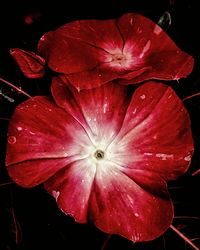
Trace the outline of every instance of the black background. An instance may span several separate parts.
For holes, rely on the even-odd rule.
[[[192,74],[186,79],[182,79],[178,82],[169,82],[181,99],[200,91],[200,40],[199,36],[200,30],[200,14],[197,1],[187,0],[156,1],[146,0],[99,0],[94,1],[58,0],[54,1],[40,0],[25,0],[11,1],[7,0],[0,8],[0,77],[10,81],[32,95],[44,95],[49,94],[51,72],[47,72],[46,76],[39,80],[31,80],[24,77],[9,54],[9,49],[15,47],[35,51],[39,39],[44,33],[68,22],[79,19],[104,19],[117,18],[127,12],[138,12],[157,22],[166,10],[170,13],[172,21],[170,26],[163,24],[165,30],[181,49],[192,55],[195,59],[195,65]],[[6,97],[0,94],[0,250],[31,250],[50,249],[63,250],[86,249],[101,250],[108,236],[89,223],[85,225],[75,223],[73,219],[63,214],[57,207],[53,198],[43,190],[42,186],[30,189],[24,189],[14,184],[8,176],[4,165],[6,142],[6,137],[9,120],[17,104],[27,99],[13,90],[4,83],[0,82],[0,90]],[[190,114],[192,125],[193,136],[195,143],[195,152],[190,169],[187,173],[176,181],[169,183],[169,190],[174,203],[175,211],[174,225],[197,245],[200,246],[200,207],[198,203],[200,199],[200,174],[192,176],[195,171],[200,168],[200,96],[186,101],[184,103]],[[118,236],[111,236],[103,250],[115,249],[126,250],[170,249],[183,250],[192,248],[170,229],[163,236],[151,242],[135,244]],[[12,98],[15,102],[10,102],[7,97]],[[32,17],[28,24],[27,17]]]

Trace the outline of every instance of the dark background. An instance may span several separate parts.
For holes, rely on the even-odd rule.
[[[94,1],[58,0],[53,1],[41,0],[25,0],[11,1],[7,0],[4,4],[0,3],[0,77],[10,81],[32,95],[44,95],[49,94],[51,72],[47,72],[46,76],[40,80],[31,80],[24,77],[9,54],[9,49],[15,47],[35,51],[39,39],[44,33],[68,22],[79,19],[104,19],[117,18],[124,13],[137,12],[142,14],[157,22],[166,11],[170,13],[172,21],[170,26],[167,21],[162,24],[165,30],[181,49],[192,55],[195,59],[195,66],[191,75],[186,79],[182,79],[178,82],[169,82],[181,99],[200,91],[200,40],[199,36],[200,30],[200,14],[197,0],[165,0],[156,1],[146,0],[98,0]],[[4,165],[6,142],[6,136],[9,120],[16,106],[27,98],[14,91],[4,83],[0,82],[0,250],[40,250],[45,249],[68,250],[82,249],[103,250],[103,246],[108,236],[89,223],[85,225],[75,223],[73,219],[65,215],[58,209],[54,200],[41,186],[30,189],[24,189],[14,184],[8,176]],[[199,203],[200,197],[200,174],[191,176],[200,166],[200,95],[184,102],[190,114],[195,145],[195,152],[190,169],[187,173],[176,181],[169,183],[169,190],[174,203],[175,211],[174,225],[197,245],[200,246],[200,207]],[[150,250],[167,249],[178,250],[193,249],[178,236],[170,228],[163,236],[151,242],[135,244],[119,236],[112,236],[104,247],[104,250],[118,249],[123,250]]]

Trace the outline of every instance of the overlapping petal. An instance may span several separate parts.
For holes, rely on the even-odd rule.
[[[54,31],[46,33],[40,40],[38,46],[39,53],[45,58],[50,68],[55,71],[66,75],[66,78],[70,80],[77,89],[88,89],[96,87],[115,79],[123,79],[123,84],[132,84],[144,81],[149,79],[172,80],[176,80],[185,77],[192,71],[193,65],[193,58],[186,53],[180,50],[165,32],[157,25],[149,19],[138,14],[132,13],[124,15],[117,20],[89,20],[77,21],[66,24]],[[90,75],[92,78],[90,82]]]
[[[88,134],[90,134],[93,139],[94,143],[97,141],[109,141],[113,139],[117,134],[121,128],[127,107],[130,101],[130,97],[127,92],[127,88],[121,85],[116,87],[115,83],[111,82],[100,88],[91,89],[90,91],[84,90],[77,92],[76,89],[71,86],[69,82],[66,85],[64,77],[55,77],[52,84],[51,88],[52,94],[57,105],[63,108],[72,116],[86,129]]]
[[[99,229],[109,233],[121,235],[135,242],[151,240],[163,234],[170,225],[173,217],[173,208],[167,189],[165,181],[173,179],[184,173],[189,165],[193,150],[193,143],[190,126],[190,119],[182,103],[171,88],[158,82],[152,82],[144,84],[136,90],[132,97],[127,92],[126,87],[110,82],[92,90],[85,90],[78,92],[67,82],[63,83],[63,77],[55,77],[52,86],[52,92],[55,103],[52,99],[45,97],[35,97],[19,105],[11,120],[9,130],[6,162],[9,174],[18,184],[28,187],[44,183],[46,188],[56,199],[59,207],[63,212],[72,216],[80,223],[85,223],[89,217]],[[104,150],[101,159],[95,156],[96,150]]]

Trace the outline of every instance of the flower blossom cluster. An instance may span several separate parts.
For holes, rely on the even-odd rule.
[[[188,76],[193,69],[193,58],[178,48],[166,33],[157,25],[146,17],[133,13],[129,13],[122,16],[117,20],[85,20],[68,23],[55,30],[44,34],[39,41],[37,53],[16,48],[11,50],[11,54],[18,64],[25,76],[32,78],[40,78],[44,76],[46,66],[58,74],[52,78],[51,89],[51,96],[36,96],[20,104],[16,109],[11,119],[9,128],[6,161],[7,169],[10,176],[16,183],[24,187],[33,187],[42,183],[47,191],[54,196],[59,208],[66,214],[71,215],[78,223],[85,223],[89,220],[93,221],[97,228],[107,233],[120,235],[134,242],[146,241],[151,240],[163,234],[172,223],[173,215],[173,205],[167,189],[167,181],[174,180],[186,172],[190,164],[193,152],[193,141],[189,115],[183,104],[171,87],[167,86],[167,80],[177,80]],[[128,86],[132,84],[139,84],[134,92]]]

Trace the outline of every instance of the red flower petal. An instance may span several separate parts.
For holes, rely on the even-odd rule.
[[[158,83],[150,82],[143,85],[136,90],[132,98],[132,100],[127,110],[126,116],[120,132],[113,142],[113,145],[118,144],[119,146],[119,150],[115,156],[115,159],[119,164],[131,167],[135,169],[141,169],[151,171],[157,173],[167,180],[175,179],[186,171],[190,163],[193,151],[193,141],[190,126],[190,121],[189,116],[181,101],[169,86]]]
[[[70,89],[70,85],[63,84],[61,76],[60,78],[57,77],[53,79],[52,88],[52,94],[58,106],[62,107],[78,121],[87,131],[89,133],[88,129],[89,127],[92,133],[91,136],[97,140],[104,140],[106,135],[107,140],[111,140],[117,134],[121,127],[124,117],[127,106],[130,100],[127,94],[127,88],[124,88],[124,86],[116,85],[111,82],[104,85],[100,88],[91,89],[90,91],[86,90],[82,90],[81,92],[77,92],[72,86]]]
[[[65,25],[61,27],[57,30],[53,32],[46,33],[40,40],[38,47],[39,52],[46,58],[48,58],[49,67],[58,72],[62,72],[68,74],[80,72],[84,70],[91,70],[99,65],[99,61],[98,59],[102,53],[103,55],[108,53],[102,49],[100,45],[108,40],[114,46],[118,46],[122,48],[123,42],[121,37],[115,24],[115,20],[102,21],[91,20],[87,21],[76,21]]]
[[[168,195],[165,182],[156,175],[152,174],[147,171],[132,171],[133,178],[115,170],[116,167],[106,166],[106,169],[98,169],[96,174],[90,201],[91,218],[97,227],[106,232],[109,233],[119,234],[135,242],[152,240],[164,233],[170,225],[173,217],[173,207]],[[145,183],[145,187],[143,184],[143,179]],[[150,189],[153,192],[149,192]]]
[[[131,81],[127,81],[127,83],[135,83],[150,79],[171,80],[175,80],[186,77],[189,75],[192,70],[194,62],[193,58],[179,49],[176,45],[166,33],[156,24],[150,20],[143,16],[138,15],[134,14],[126,14],[119,19],[117,24],[124,40],[125,45],[124,50],[132,49],[134,47],[133,51],[135,60],[138,62],[138,67],[142,68],[148,65],[149,68],[142,74],[135,78],[135,72],[128,72],[123,78]]]
[[[75,160],[84,153],[84,147],[91,143],[87,135],[82,128],[71,116],[61,109],[56,106],[51,100],[45,97],[35,97],[19,105],[16,110],[11,120],[8,135],[8,143],[6,161],[8,168],[9,174],[23,186],[35,185],[45,180],[57,172],[57,170]],[[47,169],[47,164],[51,164],[51,168]],[[24,176],[30,176],[27,180]],[[59,162],[61,162],[61,166],[59,166]],[[71,131],[77,131],[74,133]]]
[[[192,57],[181,51],[164,31],[157,25],[148,18],[133,13],[124,15],[118,20],[96,20],[76,21],[67,24],[54,31],[45,34],[40,40],[38,46],[39,53],[46,59],[48,64],[51,69],[57,72],[66,74],[67,77],[77,89],[85,89],[94,88],[114,79],[124,79],[123,84],[131,84],[141,82],[148,79],[175,80],[185,77],[192,71],[194,61]]]
[[[42,183],[43,183],[51,177],[55,175],[59,170],[64,168],[65,167],[74,160],[70,158],[53,158],[51,159],[45,158],[43,159],[37,159],[25,161],[12,165],[10,165],[7,169],[10,177],[19,185],[23,187],[33,187]]]
[[[88,218],[88,207],[90,196],[90,194],[92,187],[96,170],[96,165],[87,164],[86,160],[83,160],[72,163],[70,167],[64,169],[59,172],[45,183],[45,187],[56,199],[59,207],[63,212],[74,217],[76,221],[82,223],[86,223]],[[56,197],[55,196],[56,193]]]
[[[35,54],[35,53],[29,51],[25,51],[17,48],[14,48],[10,50],[10,53],[15,60],[19,66],[21,70],[26,77],[33,78],[40,78],[44,76],[45,72],[45,59],[44,59],[40,56]]]

